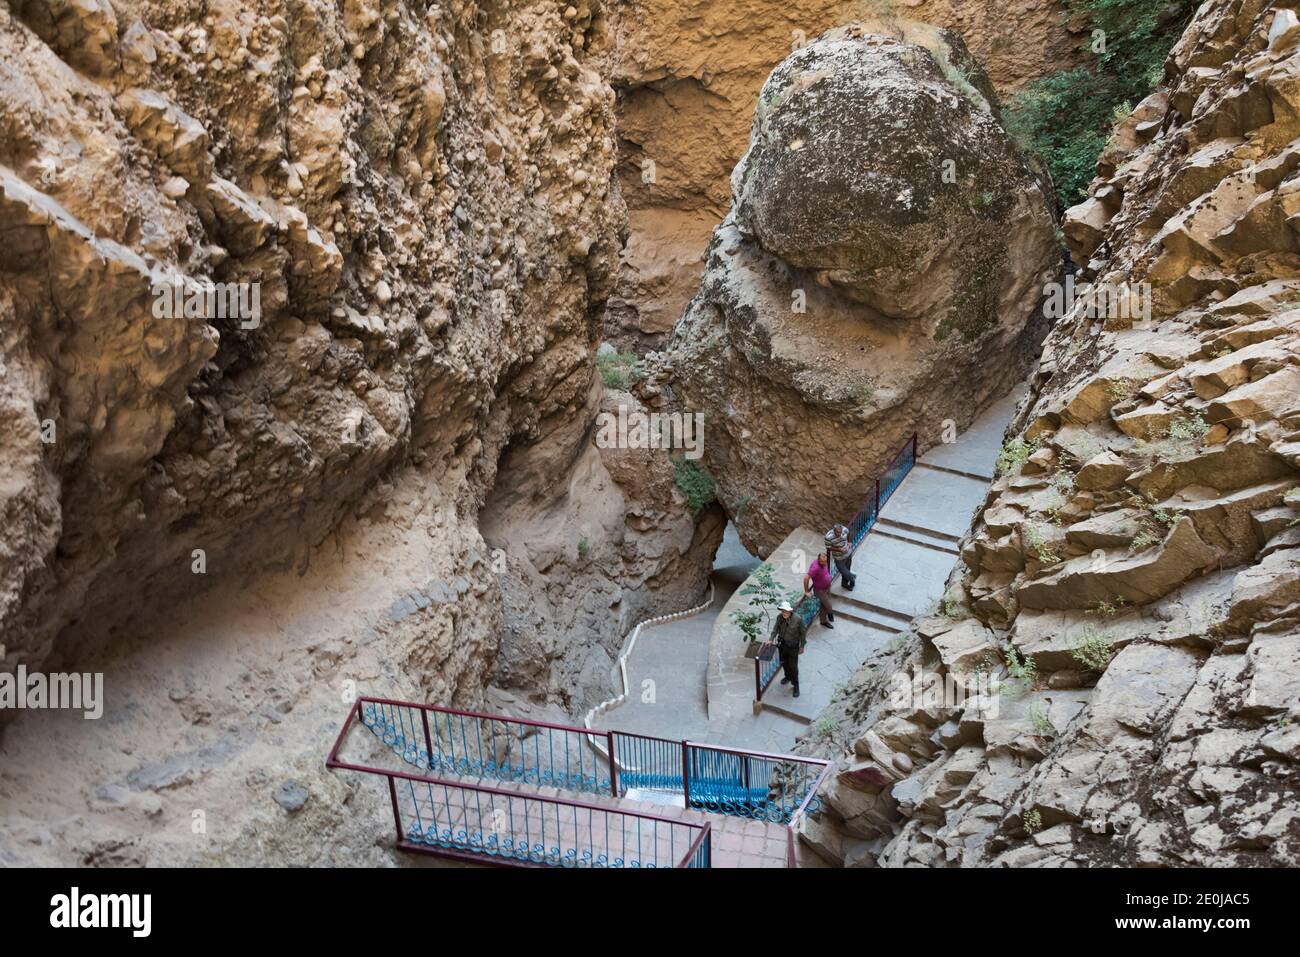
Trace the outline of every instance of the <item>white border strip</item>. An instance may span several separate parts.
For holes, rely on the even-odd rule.
[[[617,660],[622,692],[594,706],[584,715],[583,726],[591,731],[593,719],[611,709],[619,706],[626,701],[629,691],[627,672],[627,661],[634,650],[638,638],[643,628],[691,617],[706,610],[713,604],[715,596],[714,584],[710,575],[708,596],[704,602],[694,607],[681,611],[647,619],[637,624],[630,634]],[[609,754],[594,736],[588,736],[588,740],[594,749],[607,758]]]

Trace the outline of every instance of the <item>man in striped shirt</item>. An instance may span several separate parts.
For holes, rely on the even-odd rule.
[[[851,571],[852,555],[849,537],[850,533],[848,528],[843,524],[837,523],[826,533],[824,539],[827,551],[839,572],[845,590],[852,591],[856,583],[856,577]]]

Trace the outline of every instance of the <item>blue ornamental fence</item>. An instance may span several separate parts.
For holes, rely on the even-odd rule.
[[[667,794],[679,806],[784,825],[790,829],[790,857],[793,862],[793,828],[800,815],[818,807],[816,792],[831,763],[789,755],[772,755],[615,731],[600,731],[383,699],[361,698],[353,707],[326,764],[388,777],[400,848],[515,863],[565,867],[626,867],[709,866],[712,852],[707,839],[667,827],[688,822],[566,799],[553,798],[482,784],[483,779],[620,798],[660,800],[645,792]],[[425,774],[415,774],[344,761],[340,756],[354,721],[369,729],[384,749]],[[692,850],[689,861],[683,857],[685,837]]]
[[[487,863],[564,868],[699,868],[711,865],[710,825],[606,806],[476,785],[470,786],[398,773],[386,773],[400,849]]]
[[[856,549],[876,523],[881,510],[915,464],[917,456],[917,434],[913,433],[874,484],[873,493],[865,502],[848,525],[851,551]],[[763,695],[781,669],[779,655],[767,661],[755,657],[755,700],[761,700]],[[800,616],[806,626],[810,626],[819,613],[820,601],[814,596],[804,596],[796,604],[794,613]],[[839,569],[832,567],[832,583],[839,578]]]
[[[585,744],[589,730],[465,711],[374,699],[361,699],[361,722],[407,763],[436,775],[449,775],[553,787],[562,790],[601,794],[611,794],[610,768]]]
[[[789,824],[806,801],[814,809],[818,806],[814,791],[826,764],[788,755],[773,755],[613,731],[612,736],[616,758],[618,795],[636,797],[642,792],[664,792],[681,798],[686,806],[719,814],[763,820],[778,824]]]

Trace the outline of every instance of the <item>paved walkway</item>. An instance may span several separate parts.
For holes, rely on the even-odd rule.
[[[836,624],[829,630],[813,624],[801,666],[801,697],[794,699],[790,688],[775,681],[765,693],[761,708],[755,713],[754,661],[743,657],[746,644],[729,618],[731,611],[749,604],[736,590],[759,563],[740,543],[733,527],[728,526],[714,566],[715,599],[711,608],[696,617],[645,629],[628,661],[629,697],[624,704],[603,714],[600,724],[630,732],[785,754],[866,658],[904,633],[911,618],[934,606],[958,557],[957,543],[987,493],[1004,432],[1021,394],[1017,392],[994,404],[953,443],[932,448],[918,462],[887,503],[876,526],[860,546],[853,562],[858,584],[852,594],[835,584]],[[769,558],[782,585],[799,590],[808,563],[822,547],[822,530],[796,528]]]
[[[833,591],[836,620],[833,630],[814,623],[809,630],[809,644],[800,662],[801,696],[795,700],[789,687],[774,682],[764,694],[760,713],[754,718],[754,662],[743,657],[744,644],[730,620],[730,612],[747,604],[747,600],[734,592],[715,621],[708,661],[708,713],[712,722],[731,724],[745,719],[762,720],[771,712],[810,724],[864,660],[905,631],[910,620],[934,607],[959,556],[958,543],[986,495],[1006,425],[1022,395],[1019,390],[994,404],[951,444],[937,446],[923,455],[882,509],[877,524],[860,545],[854,557],[855,592],[846,592],[838,580]],[[823,529],[799,527],[769,557],[781,585],[800,590],[806,566],[823,547]]]
[[[715,561],[713,607],[694,617],[644,629],[628,662],[629,700],[601,716],[601,725],[632,733],[778,753],[788,752],[806,723],[771,711],[755,717],[750,708],[720,720],[709,720],[705,685],[710,645],[715,625],[737,587],[759,563],[740,543],[734,528],[729,525]],[[750,666],[749,699],[753,697],[752,662]]]

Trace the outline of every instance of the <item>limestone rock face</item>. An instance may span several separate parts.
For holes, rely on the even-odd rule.
[[[28,713],[6,726],[0,859],[8,863],[395,863],[375,842],[384,808],[341,812],[358,785],[321,768],[322,742],[346,709],[344,689],[567,721],[611,692],[609,664],[631,622],[699,602],[721,517],[689,513],[662,452],[595,448],[592,423],[604,400],[593,362],[602,305],[612,289],[623,212],[614,181],[613,91],[593,66],[608,40],[600,6],[587,0],[424,4],[370,0],[215,0],[196,12],[162,0],[37,0],[0,4],[0,665],[104,671],[113,701],[96,733],[66,733],[56,712]],[[209,309],[206,283],[258,289],[256,312]],[[170,811],[203,807],[224,825],[201,845]],[[277,768],[313,797],[290,817],[265,768]]]
[[[607,5],[609,28],[614,37],[604,69],[618,93],[619,187],[629,207],[629,240],[621,255],[618,281],[606,318],[606,336],[644,350],[659,347],[697,290],[711,233],[728,211],[732,200],[726,179],[747,148],[755,101],[770,72],[790,53],[824,31],[862,17],[869,8],[894,24],[903,22],[887,13],[889,5],[847,0],[731,0],[725,4],[699,0],[620,0]],[[1063,4],[1038,0],[910,0],[893,8],[909,18],[954,30],[985,69],[994,87],[1004,97],[1034,78],[1076,65],[1086,24],[1065,17]]]
[[[1256,0],[1212,0],[1202,6],[1166,62],[1166,84],[1120,123],[1101,158],[1088,200],[1070,212],[1065,234],[1082,268],[1078,282],[1150,297],[1151,318],[1083,297],[1049,335],[1029,403],[1013,426],[1020,435],[971,530],[948,585],[947,615],[921,619],[892,669],[858,675],[845,700],[827,715],[863,737],[908,721],[917,731],[900,746],[919,765],[914,776],[825,816],[843,835],[839,861],[893,865],[1297,865],[1300,836],[1294,809],[1300,766],[1293,728],[1300,715],[1300,391],[1300,326],[1295,301],[1300,265],[1287,197],[1300,167],[1294,145],[1300,133],[1300,36],[1293,13]],[[918,702],[887,698],[900,676],[969,685],[979,670],[1014,679],[992,716],[987,697]],[[972,633],[989,635],[994,654],[974,664],[958,657]]]
[[[165,2],[21,3],[0,8],[0,357],[4,367],[5,550],[0,555],[0,620],[6,667],[45,661],[61,632],[68,645],[221,577],[298,563],[386,472],[407,463],[423,464],[441,494],[473,515],[491,485],[483,461],[560,408],[591,416],[592,334],[586,318],[612,289],[620,206],[613,188],[612,92],[587,61],[604,40],[590,6],[540,2],[510,7],[492,48],[459,2],[424,10],[404,3],[215,3],[193,22]],[[188,306],[205,283],[257,288],[256,314]],[[464,679],[481,689],[493,657],[485,652]],[[496,586],[485,567],[461,569],[484,589]],[[489,615],[476,639],[491,644]]]
[[[886,36],[856,26],[832,32],[792,54],[762,87],[749,150],[734,172],[735,208],[714,234],[702,288],[675,330],[667,351],[682,406],[706,412],[705,458],[746,545],[762,554],[771,549],[795,526],[850,518],[888,461],[914,429],[932,442],[948,419],[960,429],[1025,371],[1042,328],[1035,318],[1043,284],[1058,263],[1049,199],[1001,127],[995,93],[954,34],[914,23]]]

